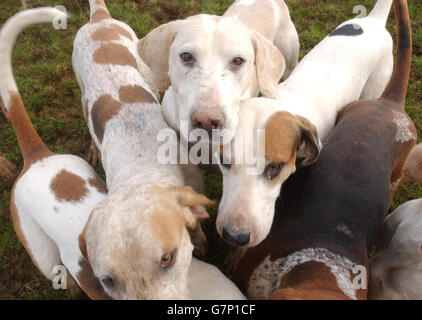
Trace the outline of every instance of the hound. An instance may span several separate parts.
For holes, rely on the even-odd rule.
[[[53,8],[40,8],[19,13],[5,24],[0,33],[0,70],[3,76],[0,81],[0,90],[7,114],[16,132],[25,163],[24,168],[12,191],[11,210],[15,231],[35,264],[48,279],[54,277],[54,266],[63,263],[76,282],[93,299],[189,299],[189,272],[191,265],[193,248],[186,227],[194,228],[200,221],[208,216],[204,207],[214,204],[209,199],[182,185],[183,179],[180,167],[158,166],[154,160],[154,143],[148,146],[135,144],[143,139],[148,141],[148,134],[138,137],[139,132],[149,132],[155,141],[154,130],[164,126],[160,111],[155,103],[132,103],[119,109],[117,115],[107,122],[107,127],[113,128],[120,139],[132,142],[127,147],[131,151],[122,157],[128,161],[127,165],[114,175],[107,195],[106,188],[87,164],[78,157],[53,154],[40,139],[27,116],[12,74],[11,59],[12,49],[19,32],[32,23],[51,22],[63,13]],[[130,140],[125,134],[133,134],[137,138]],[[110,158],[106,157],[113,169],[115,163]],[[112,140],[105,132],[104,142]],[[145,128],[143,120],[153,126]],[[230,291],[228,298],[237,294]],[[125,121],[120,121],[119,116],[124,116]],[[105,104],[112,108],[117,105]],[[122,122],[129,126],[122,127]],[[136,119],[129,117],[135,115]]]
[[[321,141],[325,139],[334,127],[337,115],[344,106],[358,99],[378,98],[382,93],[390,78],[393,66],[392,39],[385,26],[393,0],[379,0],[369,16],[361,19],[353,19],[343,23],[333,32],[323,40],[301,61],[288,79],[278,86],[278,99],[253,98],[242,101],[239,123],[239,131],[243,132],[265,130],[265,146],[262,169],[254,174],[249,174],[250,169],[258,169],[257,164],[241,161],[234,151],[241,140],[236,138],[220,150],[220,168],[223,174],[223,195],[220,203],[217,224],[218,233],[229,242],[238,246],[256,246],[268,235],[274,216],[274,206],[282,185],[296,169],[296,165],[307,166],[317,161],[321,148]],[[256,139],[250,145],[252,150],[259,150],[261,143]]]
[[[195,129],[203,129],[211,133],[212,130],[221,130],[222,138],[228,142],[232,139],[237,128],[239,113],[243,112],[240,107],[240,101],[250,97],[256,97],[260,91],[265,97],[274,97],[277,93],[277,86],[286,69],[286,62],[284,56],[288,57],[288,73],[296,66],[299,49],[297,32],[292,22],[286,5],[281,1],[274,3],[270,1],[236,1],[224,17],[203,14],[168,23],[155,29],[139,41],[138,50],[140,56],[152,70],[154,84],[158,90],[166,91],[162,103],[163,113],[169,125],[180,133],[183,141],[196,142],[188,133]],[[280,51],[272,44],[273,39],[280,45]],[[186,122],[188,130],[181,130]],[[252,22],[251,14],[253,14],[256,22]],[[263,21],[262,16],[267,16]]]
[[[275,219],[270,235],[260,245],[249,251],[239,263],[233,280],[250,298],[269,299],[367,299],[369,267],[368,254],[372,248],[390,206],[391,198],[403,177],[403,165],[417,138],[415,126],[405,111],[405,98],[410,74],[412,51],[411,28],[407,0],[394,0],[398,29],[398,45],[396,65],[390,82],[381,97],[377,100],[355,101],[345,107],[340,114],[335,128],[325,141],[319,160],[312,166],[302,168],[284,184],[276,209]]]

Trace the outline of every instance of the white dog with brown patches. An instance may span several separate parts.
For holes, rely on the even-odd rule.
[[[261,175],[251,175],[247,172],[257,164],[248,164],[244,161],[239,162],[233,151],[238,139],[233,139],[231,148],[222,148],[223,152],[220,156],[220,165],[223,175],[223,195],[220,203],[217,224],[218,232],[229,242],[235,245],[253,247],[265,239],[269,232],[273,221],[275,201],[279,195],[282,184],[296,169],[297,160],[303,166],[309,165],[317,160],[321,147],[321,143],[334,127],[338,113],[346,104],[359,99],[375,99],[381,95],[391,77],[393,66],[392,39],[385,26],[393,0],[379,0],[367,18],[349,20],[342,24],[314,48],[298,65],[289,78],[278,87],[278,98],[275,100],[263,98],[252,98],[242,102],[238,128],[242,131],[252,130],[255,132],[260,129],[265,130],[265,168]],[[259,146],[255,140],[249,147],[256,152]]]
[[[203,14],[168,23],[155,29],[139,41],[138,50],[141,57],[153,72],[153,83],[159,90],[166,91],[162,104],[163,112],[168,123],[175,130],[181,129],[181,122],[188,123],[188,132],[200,128],[210,132],[214,129],[221,129],[223,138],[229,141],[233,138],[238,122],[239,105],[241,100],[257,96],[260,90],[265,97],[275,97],[277,93],[277,86],[286,69],[285,57],[288,57],[287,69],[289,73],[297,64],[299,49],[299,42],[296,30],[290,18],[289,10],[283,1],[258,0],[247,1],[236,1],[223,17]],[[196,142],[185,133],[183,129],[180,136],[186,141]],[[273,40],[279,44],[279,50],[272,44]]]
[[[377,253],[371,261],[370,270],[370,278],[369,296],[371,299],[384,300],[422,300],[422,199],[417,199],[403,204],[387,217],[380,232],[379,241],[377,245]],[[417,182],[422,182],[422,144],[418,144],[410,153],[404,167],[404,174],[410,181]]]
[[[105,186],[86,162],[77,157],[51,153],[34,130],[25,111],[12,74],[11,57],[13,45],[19,33],[27,26],[34,23],[51,22],[63,12],[51,8],[40,8],[19,13],[8,21],[3,27],[0,34],[0,65],[3,76],[0,80],[0,90],[7,114],[16,132],[25,163],[23,171],[16,182],[12,193],[11,210],[15,230],[34,263],[47,278],[54,279],[53,268],[63,263],[79,285],[93,299],[183,299],[192,297],[189,286],[191,282],[196,283],[209,280],[209,275],[198,273],[203,263],[192,260],[192,246],[185,226],[194,227],[199,220],[207,216],[204,206],[208,206],[213,203],[205,197],[182,185],[183,178],[179,167],[159,167],[151,160],[152,156],[134,142],[127,147],[132,148],[124,160],[132,160],[125,169],[113,176],[110,193],[106,195]],[[123,139],[145,123],[138,124],[128,116],[132,113],[154,126],[161,126],[159,109],[154,103],[134,104],[120,110],[126,118],[127,127],[107,124],[115,130],[119,138]],[[239,291],[217,270],[210,266],[215,276],[214,283],[221,285],[220,298],[227,292],[226,299],[243,298]],[[208,292],[201,297],[209,298],[212,293]],[[148,141],[148,135],[144,134],[141,138]],[[155,148],[152,142],[147,148]],[[154,130],[147,126],[146,130]]]

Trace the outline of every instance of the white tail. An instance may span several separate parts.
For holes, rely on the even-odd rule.
[[[384,24],[385,25],[387,21],[391,8],[393,0],[378,0],[374,7],[372,11],[370,12],[369,17],[372,17],[381,20]]]
[[[6,111],[10,111],[10,94],[13,92],[19,92],[13,75],[12,66],[12,53],[14,45],[19,34],[27,27],[33,24],[48,22],[52,22],[59,18],[63,19],[67,16],[65,13],[57,9],[49,7],[33,9],[23,11],[15,15],[6,22],[0,31],[0,92]]]
[[[91,19],[96,10],[100,8],[104,9],[107,13],[109,13],[104,1],[105,0],[89,0],[90,12]]]

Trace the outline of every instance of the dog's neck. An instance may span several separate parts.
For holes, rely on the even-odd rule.
[[[137,185],[142,186],[155,185],[168,187],[175,186],[179,186],[183,184],[183,177],[180,168],[176,165],[168,165],[160,164],[158,160],[158,153],[162,143],[157,140],[159,133],[168,128],[162,116],[160,108],[158,104],[133,104],[123,107],[118,116],[109,121],[106,128],[102,148],[103,165],[106,172],[108,189],[111,193],[115,191],[127,186],[133,187]],[[177,140],[170,143],[177,149]]]

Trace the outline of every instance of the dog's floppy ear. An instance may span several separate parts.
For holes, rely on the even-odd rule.
[[[297,156],[298,159],[304,159],[300,161],[300,165],[304,166],[308,166],[312,164],[317,161],[318,157],[319,157],[322,146],[318,136],[317,128],[308,120],[302,117],[298,116],[301,133],[301,141],[298,149]]]
[[[182,206],[185,217],[186,222],[186,226],[193,230],[197,227],[198,223],[205,220],[209,218],[209,215],[206,210],[206,207],[210,207],[215,205],[215,201],[210,200],[203,195],[196,192],[190,187],[184,187],[174,188],[175,195],[178,203]]]
[[[178,27],[183,20],[177,20],[160,26],[138,41],[137,49],[139,55],[152,71],[153,83],[156,89],[163,91],[167,90],[170,85],[170,80],[168,75],[169,67],[169,58],[170,48],[176,36]]]
[[[255,51],[255,64],[258,83],[260,91],[264,97],[271,98],[278,98],[277,88],[278,84],[284,73],[286,68],[286,64],[285,59],[277,47],[274,46],[273,43],[257,32],[252,31],[252,39]]]
[[[411,181],[416,182],[422,182],[422,144],[418,144],[420,145],[415,146],[410,153],[404,165],[404,173],[405,177]]]

